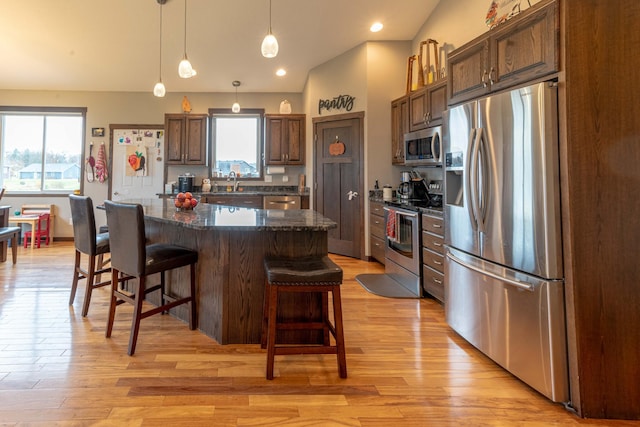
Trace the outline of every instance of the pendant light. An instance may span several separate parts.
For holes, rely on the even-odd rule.
[[[191,78],[197,74],[193,68],[187,57],[186,49],[187,27],[187,0],[184,0],[184,54],[183,58],[179,64],[178,71],[180,78]]]
[[[241,84],[241,82],[236,80],[232,82],[232,84],[235,88],[236,94],[236,99],[233,105],[232,106],[232,112],[235,113],[239,113],[240,111],[240,104],[238,103],[237,92],[238,88]]]
[[[159,41],[159,80],[154,87],[153,92],[154,96],[159,97],[164,97],[166,93],[166,89],[162,81],[162,9],[162,5],[166,3],[166,0],[156,0],[160,6],[160,23],[159,28],[160,26],[159,34],[160,32]]]
[[[262,43],[261,48],[262,55],[267,58],[272,58],[277,56],[279,47],[278,48],[278,43],[276,37],[272,34],[271,21],[271,0],[269,0],[269,28],[268,33],[265,37]]]

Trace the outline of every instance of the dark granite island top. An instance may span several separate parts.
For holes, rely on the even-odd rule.
[[[198,230],[203,230],[211,228],[242,231],[252,230],[259,231],[325,231],[336,227],[336,223],[314,211],[306,209],[294,210],[267,210],[200,203],[194,210],[186,211],[180,211],[175,208],[173,199],[148,198],[150,199],[123,200],[122,202],[140,203],[143,207],[145,216],[158,221],[162,221]]]
[[[328,230],[337,227],[334,222],[311,210],[268,210],[204,204],[200,204],[192,211],[177,211],[172,200],[152,198],[121,201],[141,204],[144,210],[147,239],[151,242],[163,242],[176,244],[199,251],[199,258],[197,268],[197,297],[198,329],[221,344],[260,343],[265,275],[262,261],[265,255],[289,256],[326,255],[328,250]],[[302,316],[320,319],[321,305],[320,295],[305,295],[284,295],[279,303],[284,309],[277,315],[286,320]],[[188,290],[188,269],[180,269],[169,273],[168,282],[176,294],[181,295]],[[290,335],[279,338],[285,341],[290,339],[317,342],[322,339],[321,334],[299,331],[280,331]],[[186,305],[171,310],[172,315],[186,321],[187,317]],[[150,301],[157,303],[150,294]]]

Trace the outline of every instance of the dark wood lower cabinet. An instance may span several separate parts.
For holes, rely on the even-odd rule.
[[[444,282],[444,221],[442,217],[432,215],[422,214],[422,252],[423,270],[422,285],[424,291],[442,303],[445,301]]]
[[[369,219],[370,235],[369,234],[370,242],[370,256],[381,263],[385,265],[385,243],[386,235],[384,213],[383,209],[384,205],[382,202],[370,201],[370,215]]]

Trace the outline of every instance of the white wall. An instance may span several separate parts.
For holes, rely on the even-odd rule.
[[[110,124],[156,124],[164,127],[164,113],[181,113],[182,98],[186,94],[191,104],[193,113],[207,113],[209,108],[229,108],[235,100],[235,93],[169,93],[163,98],[155,98],[151,92],[78,92],[50,91],[22,91],[0,90],[0,98],[4,106],[50,106],[87,107],[85,157],[87,156],[89,143],[94,140],[94,157],[97,153],[95,147],[102,142],[109,143],[109,136],[108,132]],[[73,237],[73,231],[70,221],[70,210],[67,196],[47,197],[34,196],[24,197],[5,195],[0,203],[17,208],[24,204],[56,204],[55,237]],[[266,113],[278,113],[280,101],[286,98],[291,102],[293,113],[302,113],[302,95],[295,93],[246,93],[238,92],[238,100],[243,108],[264,108]],[[90,182],[83,181],[83,194],[90,196],[96,205],[108,197],[108,183]],[[105,127],[105,138],[91,137],[91,127]],[[106,224],[106,219],[103,211],[96,211],[96,224]],[[297,178],[300,168],[292,168],[290,184],[297,185]],[[273,180],[281,180],[280,176]]]

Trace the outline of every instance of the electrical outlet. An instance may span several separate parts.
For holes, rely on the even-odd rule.
[[[288,175],[283,175],[282,178],[282,182],[288,182],[289,180],[289,179]]]
[[[271,175],[265,175],[265,182],[269,183],[273,182],[271,181],[273,180]]]

